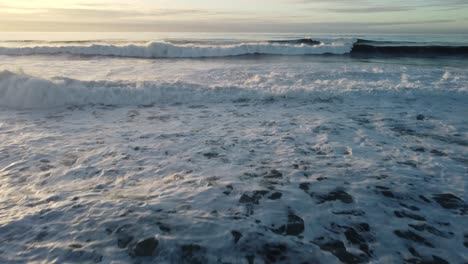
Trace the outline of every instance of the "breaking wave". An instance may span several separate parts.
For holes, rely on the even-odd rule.
[[[457,46],[437,45],[425,43],[398,41],[381,41],[349,38],[319,39],[302,38],[289,40],[275,40],[255,42],[223,42],[201,41],[167,41],[129,44],[124,42],[107,43],[100,41],[40,42],[27,42],[29,46],[11,47],[0,47],[0,55],[16,55],[20,56],[66,54],[86,56],[111,56],[145,58],[196,58],[225,57],[247,55],[277,55],[290,56],[313,55],[338,55],[365,56],[415,56],[419,57],[432,56],[468,56],[468,46]]]
[[[417,88],[407,84],[405,78],[398,84],[391,84],[380,81],[376,82],[368,81],[365,86],[350,80],[345,83],[342,79],[335,82],[324,81],[325,85],[320,86],[321,81],[307,88],[301,87],[289,87],[282,89],[275,87],[265,87],[254,89],[248,85],[242,86],[214,86],[178,81],[169,82],[151,81],[86,81],[62,77],[49,80],[21,73],[16,73],[9,71],[1,71],[0,76],[0,107],[9,108],[45,108],[63,106],[102,105],[111,105],[115,106],[136,105],[173,104],[179,103],[186,104],[221,103],[244,102],[260,102],[282,100],[323,101],[332,100],[346,96],[369,96],[373,94],[382,98],[386,96],[441,95],[457,96],[461,92],[465,96],[466,89],[440,89],[436,87]]]
[[[0,55],[6,55],[68,54],[77,55],[87,55],[110,56],[128,57],[151,58],[191,58],[214,57],[222,57],[257,54],[272,55],[308,55],[331,54],[345,54],[350,52],[353,46],[354,40],[331,42],[327,43],[310,40],[299,40],[295,41],[283,41],[260,42],[214,45],[186,44],[177,44],[166,42],[151,42],[145,45],[132,44],[122,45],[107,45],[103,44],[81,45],[48,46],[20,47],[0,47]]]

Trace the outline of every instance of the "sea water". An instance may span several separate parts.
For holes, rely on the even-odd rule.
[[[48,262],[80,262],[125,263],[133,261],[171,263],[260,263],[282,262],[291,263],[392,263],[426,261],[466,262],[468,237],[466,228],[468,159],[468,68],[466,64],[468,37],[458,35],[394,35],[146,33],[4,33],[0,41],[0,263]],[[145,239],[157,242],[144,252]]]

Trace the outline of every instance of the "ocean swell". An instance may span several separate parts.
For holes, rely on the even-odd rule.
[[[354,40],[344,41],[340,41],[328,43],[302,40],[298,42],[264,42],[242,43],[223,45],[207,45],[187,44],[183,45],[166,42],[151,42],[145,45],[127,44],[129,45],[106,45],[102,44],[82,45],[58,46],[11,47],[0,47],[0,55],[32,55],[43,54],[41,55],[56,54],[89,55],[104,56],[134,57],[145,58],[192,58],[215,57],[223,57],[255,54],[274,55],[306,55],[337,54],[342,55],[350,52],[353,46]]]
[[[44,55],[67,54],[82,56],[109,56],[143,58],[202,58],[225,57],[248,55],[276,55],[289,56],[322,55],[326,54],[335,55],[349,55],[359,57],[374,56],[398,57],[403,56],[408,57],[460,56],[464,57],[468,56],[468,46],[435,44],[401,41],[383,41],[348,38],[315,39],[307,38],[300,39],[235,42],[200,41],[162,41],[143,43],[112,42],[108,43],[100,41],[40,42],[26,42],[27,45],[0,47],[0,55],[26,56],[31,55]]]

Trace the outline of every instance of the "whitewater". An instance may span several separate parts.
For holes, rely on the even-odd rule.
[[[466,62],[466,38],[458,36],[394,36],[265,34],[261,35],[197,34],[49,34],[1,36],[0,41],[0,263],[461,263],[468,262],[467,196],[468,162],[468,66]]]
[[[180,45],[164,42],[151,42],[141,45],[132,44],[124,45],[104,45],[100,44],[84,45],[77,46],[73,45],[61,46],[47,46],[25,47],[16,48],[12,47],[0,47],[0,54],[5,55],[22,55],[45,54],[54,54],[63,53],[79,55],[92,55],[113,56],[130,57],[153,58],[188,58],[211,57],[221,57],[254,54],[283,55],[302,55],[325,54],[342,54],[349,53],[352,47],[353,41],[349,40],[347,41],[337,41],[329,43],[320,43],[316,45],[301,44],[285,45],[273,43],[245,43],[218,45],[196,45],[190,44]]]

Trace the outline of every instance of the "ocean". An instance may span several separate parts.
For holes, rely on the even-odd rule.
[[[1,33],[0,41],[0,263],[395,263],[463,263],[468,261],[467,199],[468,167],[468,35],[335,34],[171,33]]]

